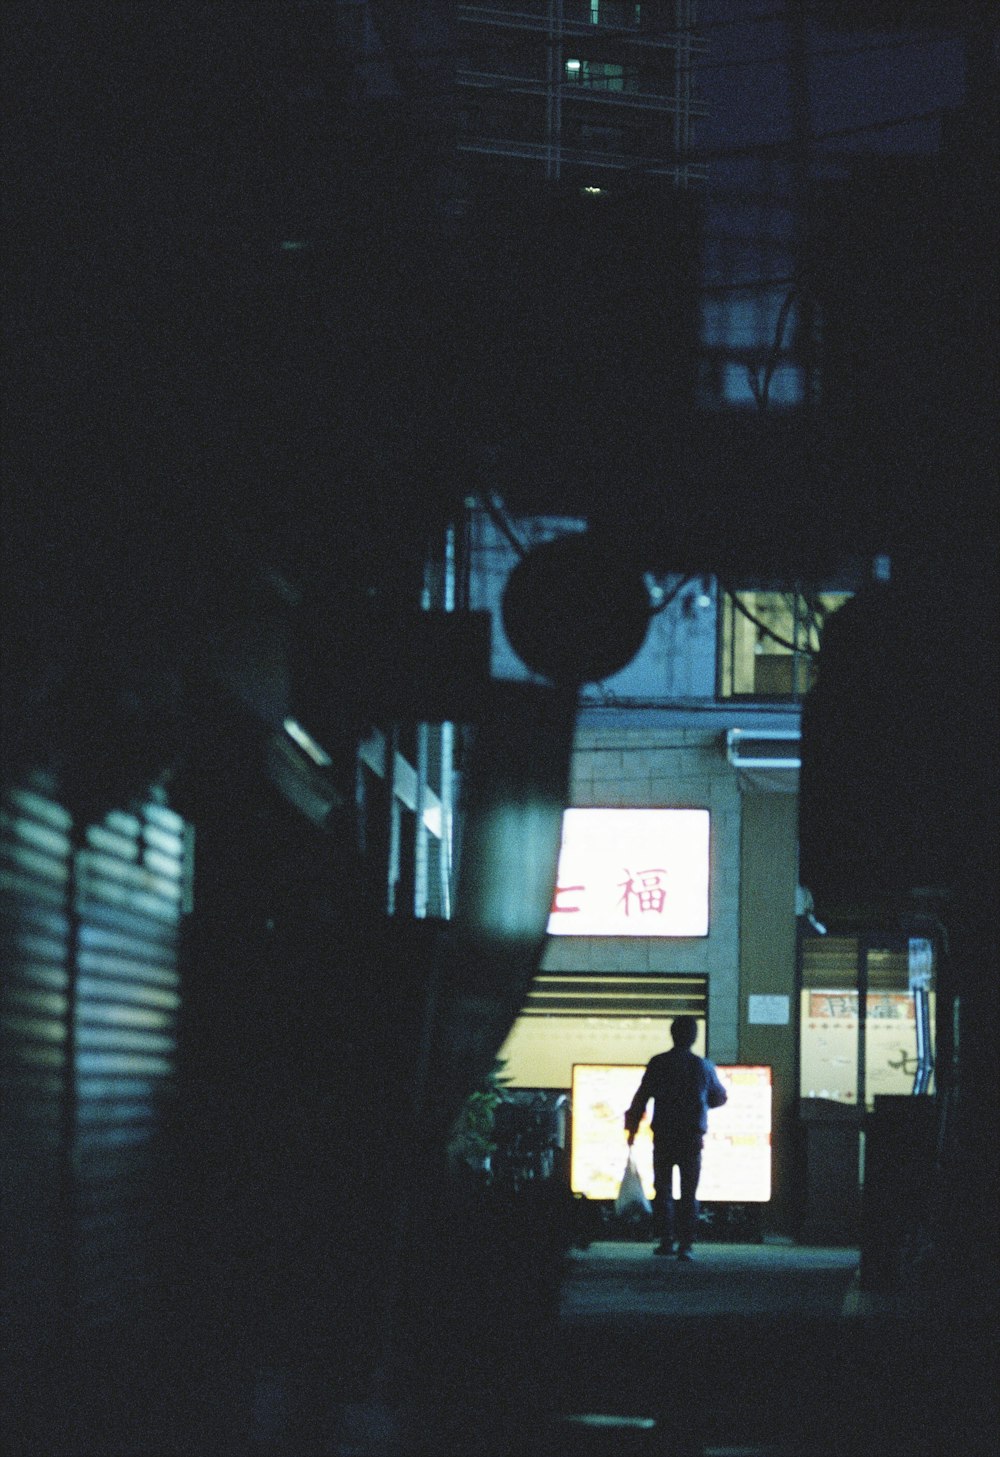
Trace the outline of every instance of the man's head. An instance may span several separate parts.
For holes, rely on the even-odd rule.
[[[671,1024],[671,1033],[673,1044],[677,1047],[690,1049],[697,1038],[697,1021],[695,1017],[690,1015],[683,1015],[674,1019]]]

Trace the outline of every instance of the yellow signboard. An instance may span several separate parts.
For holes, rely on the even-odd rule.
[[[724,1107],[710,1111],[698,1195],[705,1202],[767,1202],[771,1195],[771,1068],[762,1066],[721,1066],[716,1069],[730,1097]],[[597,1200],[616,1198],[628,1152],[623,1119],[645,1069],[640,1065],[577,1064],[573,1066],[572,1101],[571,1190]],[[652,1140],[648,1109],[636,1137],[633,1155],[648,1198],[654,1195]],[[674,1194],[679,1193],[676,1170]]]

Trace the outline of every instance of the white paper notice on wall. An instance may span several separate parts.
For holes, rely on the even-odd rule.
[[[749,995],[748,1000],[748,1023],[755,1025],[788,1025],[790,1020],[790,997],[786,995]]]

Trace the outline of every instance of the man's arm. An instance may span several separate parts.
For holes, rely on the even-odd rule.
[[[711,1064],[707,1064],[707,1069],[709,1076],[707,1094],[708,1108],[715,1108],[723,1106],[728,1100],[728,1094],[715,1069]]]
[[[625,1115],[624,1120],[625,1127],[628,1134],[628,1145],[632,1145],[645,1110],[650,1094],[648,1083],[648,1067],[644,1073],[638,1089]]]

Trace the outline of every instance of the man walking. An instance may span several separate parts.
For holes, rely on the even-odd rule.
[[[660,1240],[655,1253],[662,1255],[674,1254],[674,1240],[677,1236],[677,1259],[691,1261],[698,1207],[696,1196],[708,1110],[727,1103],[727,1094],[712,1063],[691,1051],[698,1031],[695,1017],[684,1014],[671,1022],[672,1049],[651,1058],[624,1120],[631,1147],[650,1096],[654,1099],[652,1126],[654,1141],[654,1221]],[[672,1186],[674,1165],[679,1169],[680,1197],[676,1220]]]

